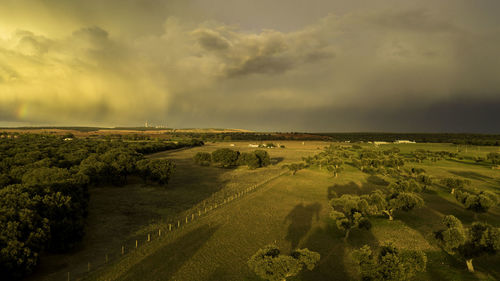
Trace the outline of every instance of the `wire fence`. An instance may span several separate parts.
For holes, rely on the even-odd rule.
[[[97,256],[92,257],[93,262],[89,262],[84,266],[80,266],[66,273],[64,277],[56,278],[52,278],[55,280],[81,280],[86,277],[91,273],[111,262],[115,262],[122,258],[129,253],[154,240],[161,239],[170,235],[174,232],[181,229],[186,225],[195,222],[195,221],[208,215],[212,212],[254,191],[260,187],[289,172],[283,171],[276,175],[272,176],[261,182],[250,186],[236,192],[229,194],[225,191],[221,191],[197,204],[188,210],[173,218],[164,219],[161,223],[154,225],[154,229],[146,235],[137,235],[131,239],[123,242],[121,248],[109,251],[103,254],[99,263]]]

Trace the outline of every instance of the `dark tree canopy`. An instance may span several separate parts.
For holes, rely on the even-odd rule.
[[[218,149],[213,152],[212,153],[212,161],[219,164],[223,167],[227,167],[236,166],[239,155],[239,152],[228,148],[220,148],[222,149]]]
[[[457,201],[463,205],[466,209],[472,211],[477,214],[478,213],[483,213],[487,212],[492,207],[497,205],[499,200],[497,195],[493,193],[485,191],[481,191],[476,194],[464,191],[458,190],[455,193],[455,197]]]
[[[300,249],[293,252],[289,255],[285,255],[281,254],[279,248],[275,245],[268,245],[257,251],[248,261],[249,267],[260,277],[266,280],[275,281],[282,281],[288,278],[296,275],[305,268],[312,271],[320,260],[320,254],[306,249]]]
[[[212,157],[210,153],[206,152],[197,152],[193,158],[194,162],[197,164],[204,166],[208,166],[212,160]]]
[[[105,138],[95,139],[85,139],[77,138],[67,141],[58,136],[26,134],[18,134],[13,138],[0,138],[0,277],[9,280],[21,278],[31,272],[36,265],[42,251],[63,252],[75,247],[84,236],[85,220],[88,212],[89,194],[88,189],[89,185],[113,184],[122,185],[127,182],[127,176],[138,174],[149,180],[155,181],[163,184],[167,183],[173,170],[173,164],[166,160],[144,160],[142,153],[149,153],[189,146],[202,145],[200,141],[162,142],[123,142],[120,138],[112,141]],[[141,172],[137,166],[142,159]]]
[[[389,281],[412,280],[418,272],[425,272],[426,268],[427,260],[426,254],[421,251],[403,251],[391,245],[382,246],[379,251],[375,252],[368,246],[366,245],[352,254],[354,258],[360,267],[361,271],[361,276],[363,281],[378,281],[384,280]]]
[[[457,218],[451,215],[449,215],[444,217],[442,221],[443,229],[439,230],[434,233],[436,239],[445,251],[456,256],[463,258],[466,262],[467,267],[469,271],[474,272],[473,262],[472,264],[473,259],[484,255],[495,255],[500,249],[500,229],[483,222],[475,222],[467,230]]]

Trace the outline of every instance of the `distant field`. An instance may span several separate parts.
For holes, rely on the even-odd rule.
[[[320,265],[311,272],[305,272],[293,280],[357,280],[357,270],[350,253],[364,244],[377,245],[389,242],[403,248],[425,250],[429,259],[427,272],[418,276],[418,280],[500,280],[499,256],[482,258],[475,261],[476,274],[468,273],[463,263],[445,254],[431,242],[432,231],[437,229],[442,215],[453,214],[467,224],[473,221],[472,214],[464,210],[449,193],[436,186],[432,192],[423,193],[427,207],[408,213],[397,213],[394,222],[381,217],[373,219],[374,226],[369,232],[354,231],[345,245],[342,240],[342,234],[329,219],[328,194],[332,190],[338,193],[366,193],[378,187],[369,176],[348,165],[337,179],[323,170],[315,169],[300,170],[294,177],[288,173],[229,203],[167,234],[168,224],[180,218],[196,213],[219,198],[235,193],[283,172],[280,165],[300,161],[303,156],[314,155],[330,143],[320,142],[280,142],[285,148],[267,149],[274,163],[270,167],[253,170],[242,167],[235,169],[195,166],[191,158],[198,151],[211,151],[223,147],[246,151],[255,149],[248,146],[251,142],[210,143],[202,147],[154,154],[149,157],[173,159],[177,165],[177,172],[166,189],[137,183],[120,188],[114,187],[94,188],[92,192],[87,234],[81,248],[72,254],[44,257],[39,271],[29,280],[66,280],[67,272],[86,280],[261,280],[245,265],[248,258],[264,245],[275,242],[286,252],[294,248],[308,248],[321,254]],[[435,178],[458,176],[471,180],[474,186],[500,193],[500,172],[467,158],[477,156],[483,156],[492,151],[498,151],[498,147],[472,147],[458,146],[465,160],[416,163],[408,163],[407,166],[423,167]],[[404,153],[417,149],[457,151],[457,146],[446,144],[388,144],[374,149],[396,146]],[[479,215],[479,219],[500,226],[500,208],[496,207],[487,214]],[[120,258],[121,245],[126,245],[126,254]],[[85,274],[89,261],[92,267],[91,274]],[[145,242],[148,233],[153,234],[152,242]],[[142,245],[135,251],[135,238]],[[158,240],[158,228],[164,231],[162,237]],[[103,266],[106,253],[111,261]]]

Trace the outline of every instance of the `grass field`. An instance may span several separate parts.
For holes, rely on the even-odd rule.
[[[285,253],[295,248],[308,248],[321,254],[319,267],[290,280],[350,280],[358,278],[358,270],[352,260],[352,250],[365,244],[380,245],[390,242],[401,248],[424,250],[429,259],[427,272],[418,276],[418,280],[500,280],[500,260],[498,256],[475,259],[476,274],[468,273],[464,263],[445,254],[432,241],[432,231],[438,229],[442,215],[453,214],[467,224],[473,221],[473,215],[462,208],[449,193],[437,186],[431,191],[423,194],[427,206],[409,213],[397,213],[393,222],[382,217],[373,219],[373,228],[369,231],[354,230],[347,243],[343,243],[342,234],[329,218],[328,196],[331,191],[339,193],[366,193],[377,188],[377,180],[348,165],[336,179],[323,170],[313,169],[300,170],[294,177],[289,173],[282,175],[251,192],[202,216],[174,231],[168,233],[168,224],[202,210],[214,202],[283,173],[282,164],[300,161],[302,157],[318,153],[328,143],[320,142],[281,142],[286,148],[268,149],[274,163],[270,167],[252,170],[242,167],[235,169],[195,166],[191,157],[198,151],[212,151],[221,147],[228,147],[242,151],[255,150],[248,147],[249,142],[234,142],[234,148],[227,143],[208,144],[203,147],[155,154],[149,157],[172,159],[177,165],[177,171],[167,188],[147,186],[137,181],[125,187],[106,187],[93,189],[86,236],[80,249],[70,254],[43,257],[40,269],[29,280],[67,280],[67,272],[71,272],[71,279],[98,280],[261,280],[245,265],[248,258],[260,248],[269,243],[277,243]],[[406,166],[424,167],[434,178],[457,176],[469,179],[478,188],[500,192],[500,172],[467,158],[497,151],[497,147],[467,147],[458,147],[465,160],[416,163],[410,163]],[[404,153],[417,149],[457,151],[457,146],[445,144],[402,144],[397,146]],[[500,226],[500,207],[478,217],[495,225]],[[153,234],[152,242],[145,242],[147,234]],[[125,255],[120,255],[121,245],[126,245]],[[164,234],[158,239],[158,229],[162,229]],[[141,246],[134,250],[136,238]],[[107,253],[110,263],[103,265]],[[92,271],[86,275],[89,261]],[[381,145],[378,149],[384,149],[387,145]]]

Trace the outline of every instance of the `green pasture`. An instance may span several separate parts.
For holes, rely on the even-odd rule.
[[[66,280],[68,271],[72,280],[261,280],[245,265],[248,258],[266,244],[275,243],[286,253],[296,248],[308,248],[321,254],[320,264],[312,271],[305,272],[291,280],[355,280],[359,278],[358,269],[352,259],[352,251],[366,244],[375,246],[390,243],[405,249],[418,249],[426,252],[428,259],[427,272],[420,274],[417,280],[500,280],[500,256],[480,258],[474,261],[477,273],[468,273],[464,263],[446,254],[433,243],[432,231],[439,229],[442,216],[452,214],[468,224],[473,221],[473,214],[463,209],[444,188],[437,183],[423,195],[427,206],[408,213],[396,212],[394,222],[382,217],[372,218],[373,227],[370,231],[354,230],[345,244],[342,235],[329,217],[329,195],[333,191],[340,195],[347,193],[363,194],[379,188],[384,179],[376,176],[370,176],[347,164],[344,171],[335,178],[325,170],[315,169],[300,170],[293,176],[288,172],[237,199],[199,217],[196,213],[217,200],[234,194],[283,172],[282,165],[300,161],[302,157],[317,154],[329,142],[273,142],[283,144],[285,148],[267,149],[274,163],[269,167],[252,170],[242,167],[231,169],[196,166],[191,158],[198,151],[210,152],[218,148],[227,147],[245,152],[257,149],[247,146],[259,142],[210,143],[202,147],[154,154],[149,157],[172,159],[177,165],[176,173],[166,188],[147,185],[138,180],[124,187],[104,187],[92,189],[87,234],[80,248],[70,254],[45,256],[39,269],[29,280]],[[488,152],[498,151],[498,147],[471,147],[460,146],[464,160],[415,163],[406,163],[407,167],[422,167],[435,179],[453,176],[469,179],[474,187],[500,193],[500,171],[468,158],[478,156],[484,157]],[[407,153],[416,149],[457,151],[457,146],[449,144],[389,144],[376,147],[369,143],[361,146],[372,149],[385,149],[395,146],[401,149],[401,153]],[[478,215],[479,219],[500,227],[500,208],[496,207],[486,214]],[[170,232],[168,224],[193,214],[196,219]],[[125,254],[121,255],[121,246],[125,244]],[[146,241],[148,233],[152,238],[150,242]],[[110,262],[104,264],[106,254]],[[135,250],[135,239],[140,244]],[[162,236],[158,237],[158,230],[162,230]],[[91,271],[86,273],[90,261]]]

